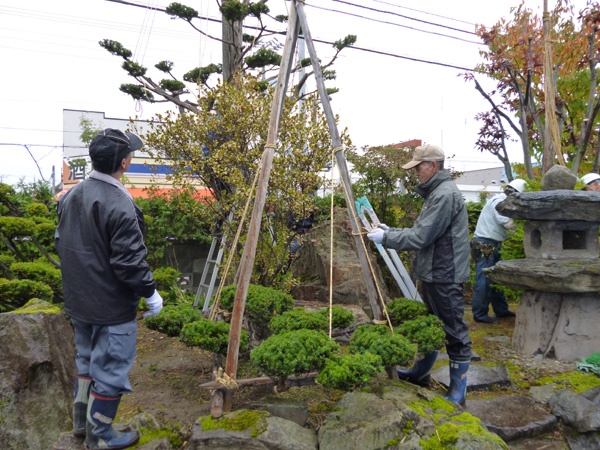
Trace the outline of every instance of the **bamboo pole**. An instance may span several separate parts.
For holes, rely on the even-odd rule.
[[[252,215],[249,225],[249,229],[240,264],[239,276],[232,314],[225,372],[229,377],[235,379],[237,375],[237,369],[240,337],[247,293],[256,254],[256,249],[269,180],[273,159],[278,130],[279,121],[283,107],[298,34],[298,26],[297,17],[294,7],[290,12],[286,38],[281,66],[274,94],[268,130],[267,142],[261,159],[260,172]],[[231,411],[233,399],[233,391],[226,389],[223,402],[223,408],[225,412]]]

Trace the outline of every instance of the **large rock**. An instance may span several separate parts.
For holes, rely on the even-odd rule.
[[[585,392],[580,395],[564,389],[557,392],[549,401],[549,405],[552,409],[552,413],[561,419],[568,425],[574,428],[577,432],[581,433],[596,432],[600,431],[600,402],[598,398],[598,393],[600,388],[594,388]]]
[[[298,251],[291,267],[292,272],[295,277],[300,279],[300,283],[292,292],[293,297],[298,300],[306,301],[329,302],[329,285],[333,288],[332,300],[334,304],[358,305],[369,313],[371,309],[367,288],[356,248],[356,243],[346,209],[336,208],[334,213],[333,252],[333,263],[332,276],[330,276],[331,246],[330,222],[315,226],[304,238],[304,244]],[[372,266],[377,277],[377,282],[386,301],[389,301],[390,295],[383,280],[377,260],[372,254],[372,244],[365,242]]]
[[[74,336],[70,324],[58,308],[40,300],[33,300],[19,310],[0,314],[0,399],[0,448],[7,449],[48,450],[57,439],[61,432],[72,428],[73,381],[76,373]]]
[[[192,450],[206,449],[215,450],[317,450],[318,446],[316,433],[291,421],[270,415],[266,413],[256,421],[248,420],[249,410],[239,410],[234,412],[227,413],[221,418],[216,420],[209,417],[201,417],[196,421],[187,449]],[[217,424],[222,423],[222,428],[203,429],[203,420],[215,421]],[[244,421],[252,424],[247,427],[242,426]]]

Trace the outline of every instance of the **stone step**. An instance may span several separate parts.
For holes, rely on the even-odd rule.
[[[467,400],[465,407],[466,411],[481,419],[483,424],[492,432],[498,435],[506,442],[514,441],[520,439],[535,437],[548,432],[554,428],[558,421],[556,417],[538,406],[532,398],[523,396],[508,396],[487,400]]]
[[[493,367],[471,364],[468,374],[467,382],[468,390],[483,390],[495,386],[508,386],[511,384],[507,368],[504,366],[497,366]],[[449,374],[449,370],[447,366],[443,366],[431,372],[433,379],[447,388],[450,383]]]

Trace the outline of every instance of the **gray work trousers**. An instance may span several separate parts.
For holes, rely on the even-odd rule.
[[[74,329],[77,354],[75,360],[79,375],[89,375],[93,381],[93,388],[95,392],[109,396],[116,396],[133,391],[129,379],[129,373],[133,365],[136,353],[137,324],[135,320],[117,325],[100,325],[88,324],[71,318]]]

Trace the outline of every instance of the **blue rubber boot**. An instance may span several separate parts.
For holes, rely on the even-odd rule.
[[[408,370],[403,370],[397,369],[398,378],[420,386],[427,387],[430,385],[431,379],[430,375],[432,367],[435,363],[439,353],[438,350],[425,354],[423,358],[419,360]]]
[[[73,415],[73,435],[77,437],[86,437],[86,417],[88,406],[89,396],[92,382],[92,378],[88,374],[76,376],[74,392]]]
[[[111,397],[99,394],[92,389],[90,395],[87,416],[85,448],[88,450],[111,449],[123,449],[133,446],[139,439],[139,433],[137,430],[129,432],[121,432],[116,430],[111,426],[116,414],[122,396]]]
[[[470,362],[468,361],[463,362],[450,360],[449,370],[450,378],[450,384],[447,392],[444,398],[455,404],[463,406],[466,400],[467,382],[467,373],[469,368]]]

